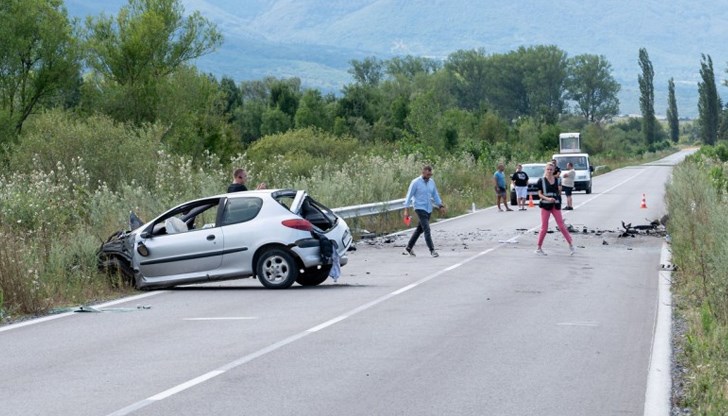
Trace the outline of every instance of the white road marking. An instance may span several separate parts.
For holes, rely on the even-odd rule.
[[[260,319],[257,317],[203,317],[205,318],[202,317],[198,318],[183,318],[184,321],[218,321],[239,320],[251,320]]]
[[[672,317],[670,283],[672,271],[659,271],[658,275],[659,283],[659,295],[657,301],[655,324],[653,335],[653,344],[650,356],[650,362],[648,370],[647,385],[645,395],[644,416],[658,416],[670,414],[672,385],[671,380],[671,357],[672,353],[671,340],[671,333]],[[667,243],[663,243],[660,263],[665,264],[671,262],[671,257]]]
[[[586,321],[582,322],[563,322],[555,324],[558,326],[580,326],[595,327],[599,326],[599,322],[589,321]]]

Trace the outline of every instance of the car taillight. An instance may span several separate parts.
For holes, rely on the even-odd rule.
[[[287,227],[296,229],[304,231],[313,231],[313,225],[308,221],[304,219],[291,219],[282,221],[282,225]]]

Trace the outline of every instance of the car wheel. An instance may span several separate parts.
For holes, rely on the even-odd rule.
[[[290,253],[283,249],[277,248],[273,248],[267,250],[261,254],[258,260],[256,268],[257,276],[262,285],[271,289],[284,289],[289,287],[295,282],[299,275],[298,267],[294,259]]]
[[[322,265],[320,269],[314,266],[309,268],[305,269],[305,272],[296,279],[297,283],[303,286],[315,286],[320,284],[324,282],[329,276],[330,272],[332,268],[332,265]]]
[[[510,194],[510,203],[513,207],[514,206],[518,204],[516,196],[516,193],[513,191],[511,191]]]
[[[589,182],[588,187],[587,187],[585,192],[587,193],[585,194],[591,194],[592,192],[592,186],[591,182]]]

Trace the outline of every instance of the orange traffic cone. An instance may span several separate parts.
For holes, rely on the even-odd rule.
[[[529,194],[529,200],[528,207],[530,208],[534,208],[533,195],[531,194]]]
[[[646,201],[646,199],[645,194],[643,194],[640,208],[645,209],[647,208]]]

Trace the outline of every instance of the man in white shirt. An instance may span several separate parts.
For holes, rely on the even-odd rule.
[[[561,182],[562,188],[566,197],[567,206],[562,209],[566,210],[573,210],[572,197],[572,193],[574,186],[575,172],[573,164],[570,162],[568,162],[565,171],[561,175],[562,180]]]

